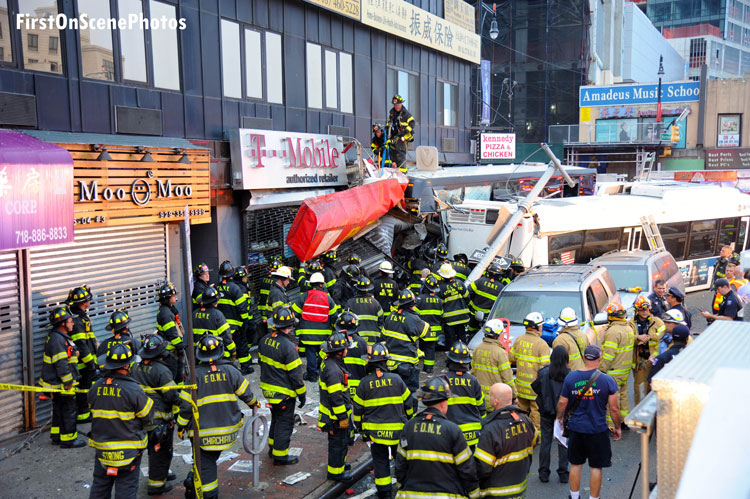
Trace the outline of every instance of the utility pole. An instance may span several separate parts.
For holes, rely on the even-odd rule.
[[[663,61],[663,56],[660,55],[660,59],[658,73],[658,81],[657,104],[657,109],[656,122],[661,124],[662,112],[661,98],[662,88],[662,78],[664,74]]]

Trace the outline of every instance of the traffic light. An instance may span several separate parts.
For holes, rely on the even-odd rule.
[[[671,128],[670,142],[675,143],[681,142],[680,141],[680,125],[674,124],[673,124]]]

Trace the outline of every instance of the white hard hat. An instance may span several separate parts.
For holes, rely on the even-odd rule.
[[[292,269],[286,266],[281,266],[280,268],[270,274],[273,276],[279,277],[287,279],[291,279],[292,275]]]
[[[485,325],[485,336],[500,336],[504,331],[504,325],[502,321],[498,319],[490,319]]]
[[[674,309],[669,309],[665,314],[664,318],[664,322],[686,325],[682,312],[678,310]]]
[[[438,272],[441,277],[448,279],[452,278],[456,276],[456,272],[452,265],[446,262],[442,264]]]
[[[543,324],[544,320],[543,316],[538,312],[530,312],[525,318],[523,322],[524,326],[528,327],[537,328]]]
[[[394,272],[393,267],[390,261],[384,260],[385,261],[381,262],[378,268],[379,270],[384,272],[387,273],[392,273]]]
[[[314,272],[316,273],[313,273],[309,280],[309,283],[314,284],[319,283],[324,285],[325,281],[323,274],[319,272]]]
[[[558,320],[558,324],[564,327],[574,326],[578,326],[578,319],[575,311],[570,307],[566,307],[561,310]]]

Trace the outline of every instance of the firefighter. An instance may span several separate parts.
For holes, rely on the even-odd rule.
[[[336,322],[336,331],[344,334],[348,337],[350,342],[343,360],[346,368],[349,374],[349,386],[350,396],[353,397],[361,380],[368,373],[366,371],[368,346],[366,340],[361,337],[358,331],[359,325],[359,321],[357,316],[349,310],[344,310],[339,316]]]
[[[51,311],[49,320],[52,327],[45,342],[40,385],[45,388],[72,390],[80,376],[77,365],[79,352],[75,343],[70,336],[74,327],[74,322],[71,312],[65,307],[58,307]],[[78,438],[76,427],[76,398],[74,394],[65,394],[57,392],[52,392],[52,421],[50,429],[50,437],[53,445],[60,445],[64,448],[75,448],[87,446],[87,441]]]
[[[323,267],[323,275],[325,279],[325,286],[328,291],[331,292],[333,287],[336,283],[338,273],[335,267],[337,259],[337,254],[336,250],[328,250],[321,256],[321,263]]]
[[[510,351],[509,360],[517,364],[516,379],[516,384],[519,408],[527,412],[536,429],[540,432],[540,414],[536,401],[537,395],[531,387],[531,383],[535,380],[539,369],[545,365],[549,364],[550,358],[550,351],[549,346],[541,337],[541,331],[544,320],[541,314],[537,312],[531,312],[525,318],[523,322],[526,332],[516,339]]]
[[[485,402],[481,385],[477,378],[468,372],[472,361],[472,356],[466,344],[459,341],[452,346],[447,355],[447,364],[448,372],[445,376],[455,397],[448,400],[448,407],[447,418],[458,425],[461,429],[469,446],[473,449],[477,443],[482,429],[482,421],[486,414]]]
[[[212,335],[221,338],[224,345],[223,354],[228,360],[235,351],[236,347],[230,332],[230,327],[221,311],[217,308],[220,292],[212,287],[206,289],[201,296],[201,302],[200,307],[194,312],[193,325],[194,342],[197,344],[203,335]]]
[[[514,400],[516,396],[516,386],[507,352],[500,341],[500,337],[504,330],[503,323],[497,319],[492,319],[487,322],[483,328],[484,337],[482,343],[476,347],[471,365],[473,374],[478,380],[482,388],[487,412],[494,410],[490,404],[490,388],[497,383],[505,383],[510,387]]]
[[[387,370],[387,362],[390,358],[387,348],[382,344],[376,344],[369,355],[364,357],[367,361],[368,375],[362,379],[352,399],[355,425],[369,442],[373,463],[375,484],[378,498],[391,498],[390,454],[395,456],[403,425],[414,415],[413,398],[409,390],[399,376]]]
[[[471,314],[468,331],[472,334],[479,330],[482,321],[476,316],[479,311],[485,316],[489,315],[490,310],[494,304],[497,297],[504,286],[501,282],[502,276],[502,269],[497,263],[491,263],[486,271],[486,275],[481,277],[471,283],[468,290],[469,294],[469,307]]]
[[[430,325],[422,320],[415,310],[416,300],[412,292],[407,289],[399,291],[397,310],[388,315],[384,322],[383,337],[390,354],[391,360],[388,367],[400,376],[413,394],[419,388],[419,371],[418,367],[420,351],[417,346],[417,341],[430,335]]]
[[[291,337],[296,320],[292,311],[288,306],[278,308],[273,318],[275,330],[260,340],[258,353],[261,366],[260,387],[271,408],[271,422],[268,441],[269,445],[269,457],[273,458],[275,465],[289,465],[298,463],[298,457],[289,455],[290,440],[293,432],[295,403],[298,399],[300,408],[304,407],[306,400],[306,390],[302,374],[302,365],[299,354]]]
[[[109,324],[104,328],[109,331],[112,331],[113,335],[102,342],[97,349],[96,355],[103,361],[106,359],[106,353],[109,349],[109,345],[114,342],[121,342],[129,345],[133,351],[137,353],[141,346],[140,340],[133,337],[129,329],[130,319],[126,310],[117,310],[110,315]]]
[[[78,359],[78,368],[80,376],[78,380],[78,388],[85,390],[90,388],[97,371],[97,354],[98,344],[87,312],[91,304],[92,294],[88,286],[84,285],[70,290],[67,301],[69,312],[73,315],[74,327],[71,336],[79,352]],[[77,413],[77,424],[87,423],[92,420],[86,393],[76,393]]]
[[[458,253],[453,255],[452,265],[457,274],[457,277],[463,281],[465,281],[472,270],[468,266],[468,257],[462,253]]]
[[[148,433],[148,495],[161,495],[172,489],[174,485],[168,482],[177,478],[169,470],[173,454],[174,421],[173,412],[173,406],[181,407],[186,403],[179,398],[179,390],[156,390],[148,395],[154,401],[153,426]],[[169,344],[163,337],[158,334],[144,336],[142,348],[137,353],[143,359],[132,367],[132,378],[144,388],[162,388],[176,385],[171,371],[166,361],[170,354],[167,348]]]
[[[372,296],[371,291],[375,288],[368,277],[360,277],[355,285],[356,295],[345,303],[345,308],[351,311],[358,317],[359,324],[358,332],[367,342],[369,346],[380,341],[384,319],[383,311],[377,300]]]
[[[224,316],[230,329],[231,335],[236,347],[236,355],[243,375],[249,374],[255,371],[250,365],[251,358],[247,339],[244,335],[244,324],[251,319],[249,315],[246,296],[238,285],[232,281],[235,270],[230,261],[223,261],[219,268],[220,281],[215,287],[221,293],[218,303],[218,308]]]
[[[650,299],[642,295],[635,298],[634,307],[636,312],[633,322],[637,330],[633,359],[634,393],[634,405],[638,405],[641,400],[641,385],[644,385],[645,396],[651,391],[648,377],[652,364],[651,360],[659,354],[658,348],[659,340],[667,328],[662,320],[652,315]]]
[[[307,364],[304,380],[315,382],[318,378],[320,361],[319,353],[321,345],[325,343],[331,333],[339,307],[327,293],[323,274],[315,273],[310,278],[311,289],[303,293],[297,302],[292,305],[292,309],[301,319],[296,331],[300,343],[304,345]]]
[[[419,252],[415,249],[412,256],[407,263],[407,268],[409,271],[409,282],[408,287],[417,296],[422,290],[423,281],[422,276],[422,270],[428,267],[427,263],[419,256]]]
[[[626,311],[620,303],[611,302],[606,309],[609,323],[604,331],[602,350],[602,359],[598,369],[614,378],[618,386],[618,404],[621,417],[623,421],[621,425],[623,431],[629,430],[624,421],[629,412],[629,403],[627,389],[627,384],[633,364],[633,351],[637,329],[633,324],[628,322],[626,316]],[[607,414],[608,425],[612,425],[611,416]]]
[[[328,434],[328,457],[327,478],[334,481],[347,482],[352,480],[352,474],[346,470],[346,458],[348,447],[350,421],[352,410],[348,379],[349,375],[343,360],[350,342],[345,334],[337,332],[330,335],[323,348],[326,358],[319,382],[320,392],[319,417],[318,428]]]
[[[317,260],[312,260],[304,266],[301,266],[299,270],[299,276],[297,281],[300,292],[308,291],[311,287],[309,283],[309,277],[313,274],[317,272],[323,274],[324,270],[322,264]]]
[[[195,354],[198,362],[196,369],[198,417],[200,433],[201,466],[200,473],[204,498],[219,497],[219,488],[217,472],[217,461],[222,451],[231,448],[243,424],[243,416],[238,402],[238,398],[250,407],[261,407],[250,389],[249,383],[238,369],[222,358],[224,346],[221,340],[211,335],[205,335],[198,343]],[[183,435],[187,428],[189,437],[193,437],[192,422],[193,416],[191,408],[183,405],[177,418],[178,434]],[[193,484],[192,471],[184,481],[186,498],[195,498],[195,492]],[[182,390],[179,395],[181,399],[189,403],[192,399],[190,390]]]
[[[337,304],[343,305],[350,299],[355,296],[355,285],[360,276],[359,268],[355,265],[347,264],[342,267],[341,275],[332,289],[332,297]]]
[[[282,263],[279,257],[274,257],[269,264],[268,269],[268,273],[262,280],[258,294],[259,298],[258,309],[261,315],[262,321],[259,325],[258,337],[264,337],[268,332],[268,327],[267,318],[273,316],[273,314],[267,315],[267,305],[271,287],[276,280],[274,274],[277,271],[282,267]]]
[[[180,319],[178,310],[175,306],[177,299],[177,291],[172,283],[167,282],[161,286],[158,293],[159,307],[157,318],[157,332],[166,342],[166,349],[168,353],[164,360],[173,374],[173,378],[177,384],[184,383],[186,363],[184,350],[186,346],[183,340],[184,332]]]
[[[475,453],[476,465],[481,497],[505,498],[509,499],[524,497],[534,448],[538,435],[529,417],[516,406],[512,404],[513,396],[509,386],[502,384],[496,384],[491,389],[490,397],[493,410],[484,420],[484,425]]]
[[[444,342],[442,327],[443,315],[443,301],[438,294],[440,290],[439,280],[431,274],[425,278],[422,288],[422,292],[417,299],[416,303],[415,310],[424,321],[428,323],[430,327],[430,331],[428,335],[420,339],[419,347],[425,353],[423,369],[425,373],[431,374],[434,370],[436,345],[441,338]]]
[[[124,343],[112,342],[104,357],[98,361],[103,366],[103,376],[95,382],[87,394],[93,418],[89,443],[96,451],[92,485],[90,489],[90,498],[110,498],[113,486],[115,489],[115,497],[136,497],[138,486],[142,453],[147,447],[147,438],[146,427],[151,425],[154,409],[154,402],[130,375],[135,356],[130,346]]]
[[[570,307],[564,307],[560,313],[557,322],[562,328],[558,333],[551,346],[554,348],[561,345],[567,350],[569,359],[568,362],[568,368],[572,371],[584,369],[583,357],[583,353],[589,342],[587,336],[578,327],[579,322],[575,311]]]
[[[193,288],[191,295],[194,305],[199,307],[201,300],[201,296],[207,287],[211,287],[210,280],[209,268],[206,263],[201,263],[196,265],[193,272],[195,278]]]
[[[385,152],[386,141],[383,128],[381,124],[376,122],[377,123],[373,123],[372,130],[373,134],[371,142],[371,150],[375,158],[378,162],[378,166],[380,167],[384,159],[384,167],[388,168],[393,166],[389,158],[386,157],[386,150]]]
[[[413,134],[416,123],[413,117],[409,112],[404,105],[405,99],[399,95],[394,95],[392,99],[393,108],[389,111],[387,140],[386,144],[389,148],[389,153],[391,161],[402,173],[407,174],[406,158],[408,143],[413,142],[414,138]]]
[[[354,265],[358,269],[360,278],[362,276],[369,277],[365,269],[362,265],[361,257],[357,253],[353,253],[347,257],[347,264]]]
[[[448,251],[447,246],[443,243],[439,243],[435,249],[435,259],[433,263],[431,268],[431,272],[435,275],[439,277],[439,272],[443,264],[447,263],[452,265],[452,263],[448,257]]]
[[[248,366],[253,363],[250,346],[257,346],[258,335],[256,335],[257,325],[260,315],[256,306],[253,301],[248,282],[249,280],[246,266],[236,266],[233,280],[246,298],[248,317],[243,323],[242,334],[246,341],[248,346]],[[249,372],[253,372],[251,367]]]
[[[438,273],[442,279],[441,283],[441,297],[444,303],[443,311],[443,321],[444,325],[443,329],[445,336],[446,346],[451,345],[460,340],[466,342],[466,329],[470,317],[468,305],[468,292],[461,281],[455,278],[457,273],[453,268],[450,263],[443,263]]]
[[[287,306],[291,304],[286,292],[286,289],[291,281],[292,275],[291,267],[282,266],[271,273],[272,278],[276,280],[270,286],[267,302],[265,307],[266,317],[273,317],[277,309],[282,306]]]
[[[379,276],[373,280],[374,288],[374,295],[385,314],[389,314],[391,310],[391,306],[394,300],[398,297],[399,291],[399,287],[392,277],[394,273],[393,267],[390,261],[385,260],[380,263],[378,268]]]
[[[395,473],[399,489],[397,497],[433,497],[437,498],[460,497],[479,498],[479,490],[474,459],[461,429],[447,418],[448,400],[453,396],[448,382],[440,376],[429,377],[416,396],[428,407],[404,425],[395,457]]]

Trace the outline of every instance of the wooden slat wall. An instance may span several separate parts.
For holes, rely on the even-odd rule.
[[[69,151],[74,160],[74,203],[75,219],[90,218],[92,222],[82,225],[86,227],[115,226],[142,223],[175,222],[183,220],[182,212],[186,204],[189,205],[191,223],[210,223],[210,155],[207,149],[184,149],[191,164],[178,163],[183,153],[171,148],[147,148],[155,162],[141,162],[144,153],[131,146],[104,145],[113,161],[98,161],[99,152],[87,144],[57,144]],[[144,206],[135,205],[130,194],[131,185],[134,179],[145,179],[149,186],[151,194],[150,201]],[[171,179],[172,188],[189,186],[193,189],[190,198],[184,195],[158,198],[157,178],[165,184],[167,179]],[[80,201],[80,179],[89,187],[91,181],[98,180],[99,201]],[[103,200],[101,193],[106,186],[113,190],[124,188],[125,196],[121,201],[114,196],[108,201]],[[105,216],[104,223],[94,221],[98,216]],[[164,217],[159,214],[168,212],[172,215]],[[153,174],[150,178],[149,171]]]

